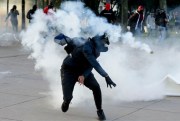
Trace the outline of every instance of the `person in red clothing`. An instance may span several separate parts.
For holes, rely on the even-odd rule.
[[[115,21],[115,16],[113,10],[112,11],[110,3],[106,3],[105,8],[105,9],[101,11],[100,15],[101,17],[105,17],[107,19],[108,23],[114,23]]]
[[[46,15],[47,13],[48,15],[49,9],[53,9],[53,6],[54,8],[52,1],[50,4],[43,9],[43,11]]]

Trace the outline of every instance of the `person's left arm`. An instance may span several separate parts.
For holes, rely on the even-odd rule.
[[[84,55],[87,59],[91,65],[101,76],[105,77],[106,83],[107,83],[107,87],[113,88],[111,87],[114,86],[115,88],[116,85],[111,79],[109,76],[100,65],[97,61],[95,56],[93,55],[92,48],[89,44],[88,46],[85,45],[83,49],[83,53]]]
[[[101,66],[96,59],[96,58],[93,53],[92,48],[92,47],[88,45],[84,45],[83,49],[83,53],[86,58],[91,65],[101,76],[105,77],[109,76],[108,75]]]

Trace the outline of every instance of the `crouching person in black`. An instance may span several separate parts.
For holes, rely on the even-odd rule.
[[[93,67],[99,74],[105,78],[108,87],[112,88],[112,86],[116,87],[116,85],[111,79],[101,66],[96,59],[97,59],[98,56],[99,58],[100,52],[104,52],[108,51],[108,47],[105,46],[106,44],[109,45],[109,40],[105,36],[105,35],[100,36],[96,36],[92,38],[87,40],[84,44],[71,50],[73,48],[71,45],[71,49],[67,49],[68,44],[72,42],[72,40],[66,36],[62,34],[58,35],[60,36],[55,37],[55,41],[59,44],[63,45],[67,42],[67,46],[64,48],[71,51],[67,52],[70,54],[64,59],[61,69],[61,78],[62,82],[63,98],[64,102],[63,102],[61,107],[63,112],[66,112],[73,97],[72,93],[76,82],[80,82],[79,83],[84,85],[90,89],[93,93],[95,103],[97,110],[97,114],[99,118],[99,120],[106,120],[106,118],[102,108],[102,99],[101,90],[99,85],[92,72]],[[72,51],[71,53],[69,52]]]

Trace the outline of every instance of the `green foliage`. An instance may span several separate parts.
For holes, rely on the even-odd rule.
[[[55,7],[58,8],[60,7],[61,1],[62,0],[55,0],[54,3]]]

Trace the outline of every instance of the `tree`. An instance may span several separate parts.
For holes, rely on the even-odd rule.
[[[121,0],[121,23],[124,29],[126,27],[128,18],[128,0]]]
[[[55,7],[58,8],[59,8],[62,1],[63,0],[55,0],[54,3]]]
[[[22,29],[25,29],[25,0],[22,0]]]
[[[165,9],[163,10],[167,11],[167,1],[165,0],[159,0],[159,2],[160,8]]]
[[[49,0],[46,0],[46,5],[50,4],[49,3]]]
[[[7,16],[9,12],[9,0],[7,0]],[[8,22],[6,22],[6,30],[8,26]]]
[[[35,0],[35,4],[37,5],[37,0]]]
[[[97,16],[99,12],[98,13],[99,3],[100,5],[100,0],[84,0],[84,2],[86,6],[87,7],[89,7]]]
[[[44,8],[45,7],[45,3],[44,0],[42,0],[42,7]]]
[[[7,0],[7,15],[9,12],[9,0]]]

